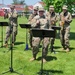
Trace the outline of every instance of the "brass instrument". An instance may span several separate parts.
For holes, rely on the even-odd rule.
[[[54,25],[55,23],[55,21],[53,19],[51,22],[51,25]]]

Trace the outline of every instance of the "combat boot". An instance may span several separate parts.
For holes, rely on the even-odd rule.
[[[68,48],[66,48],[66,52],[70,52],[70,49]]]
[[[12,46],[14,46],[14,43],[12,43]]]
[[[29,60],[32,61],[36,60],[36,55],[34,55],[32,56],[34,57]]]
[[[61,48],[61,50],[65,50],[65,48]]]
[[[43,63],[47,62],[45,58],[43,58]]]
[[[8,47],[8,43],[6,43],[2,46],[5,47],[7,48]]]

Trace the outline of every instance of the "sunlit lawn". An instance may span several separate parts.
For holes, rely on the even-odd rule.
[[[56,38],[54,46],[55,46],[54,50],[56,51],[56,54],[52,53],[51,54],[49,49],[47,59],[48,62],[46,63],[44,63],[44,65],[43,69],[47,71],[48,73],[49,71],[49,75],[75,75],[75,64],[74,66],[75,62],[75,44],[74,46],[75,42],[75,19],[73,19],[73,22],[71,24],[70,39],[70,48],[71,52],[67,53],[65,53],[65,52],[61,50],[61,46],[59,38],[59,35],[57,35],[57,38]],[[16,71],[25,75],[37,75],[37,72],[39,72],[41,67],[41,62],[40,64],[41,60],[40,58],[41,56],[41,49],[40,47],[40,51],[37,56],[37,60],[33,62],[31,62],[29,61],[32,56],[32,51],[30,50],[24,50],[26,45],[25,41],[26,41],[25,33],[25,29],[22,29],[19,25],[21,23],[27,23],[27,19],[24,17],[20,17],[22,18],[18,18],[18,31],[17,39],[15,43],[15,45],[13,49],[13,69]],[[1,73],[8,71],[10,66],[10,53],[11,51],[9,49],[10,45],[9,46],[8,48],[0,48],[0,75],[1,75]],[[3,74],[6,75],[17,75],[19,74],[13,73],[8,72],[8,73]],[[4,27],[3,32],[4,30],[3,34],[4,32],[3,36],[3,40],[5,37],[5,33],[6,29],[5,28],[7,27]],[[4,20],[1,16],[0,21],[6,21],[8,20]],[[1,33],[1,26],[0,29],[0,39],[1,41],[1,36],[2,38]],[[1,43],[3,42],[0,41],[0,45],[1,47]],[[10,40],[9,43],[10,44]]]

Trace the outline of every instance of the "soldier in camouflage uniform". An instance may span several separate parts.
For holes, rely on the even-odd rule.
[[[28,23],[31,24],[31,20],[37,15],[38,15],[38,9],[39,8],[35,7],[34,6],[33,13],[29,16]],[[32,35],[30,31],[30,38],[29,39],[30,47],[32,47]]]
[[[65,48],[67,53],[68,52],[71,51],[69,49],[70,45],[69,42],[70,30],[70,23],[72,22],[72,18],[70,12],[68,12],[67,7],[65,4],[62,9],[64,10],[60,13],[60,24],[61,28],[60,35],[61,43],[64,51]]]
[[[43,62],[46,62],[46,59],[45,59],[47,55],[49,42],[49,38],[45,38],[43,39],[39,37],[33,37],[32,45],[33,49],[32,51],[33,55],[33,58],[30,59],[30,61],[36,60],[36,56],[39,50],[39,46],[42,39],[44,41],[43,44],[44,45],[43,50]],[[42,8],[39,8],[39,15],[35,16],[33,20],[32,19],[32,24],[31,24],[33,28],[36,27],[34,28],[45,29],[49,29],[49,26],[48,21],[45,16],[44,13],[44,8],[40,7]]]
[[[37,15],[38,15],[38,8],[36,7],[33,8],[33,12],[29,17],[28,22],[30,23],[33,18]]]
[[[7,47],[8,45],[8,41],[11,34],[12,34],[12,44],[13,46],[16,39],[17,31],[18,24],[17,23],[17,11],[15,10],[15,6],[11,6],[10,8],[12,9],[8,12],[9,24],[9,25],[6,29],[6,33],[5,42],[4,46]]]
[[[50,5],[49,10],[50,11],[46,13],[46,15],[49,21],[49,22],[50,27],[49,25],[50,29],[52,26],[56,26],[56,23],[58,20],[56,12],[54,10],[54,6],[52,5]],[[54,45],[55,38],[50,38],[51,46],[51,48],[53,48],[53,43]],[[50,50],[52,51],[52,49]]]

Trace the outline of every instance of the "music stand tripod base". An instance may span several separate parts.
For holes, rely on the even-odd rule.
[[[25,75],[20,73],[19,73],[15,71],[11,68],[9,68],[9,70],[3,73],[2,74],[2,75],[8,73],[8,72],[12,73],[16,73],[20,75]]]

